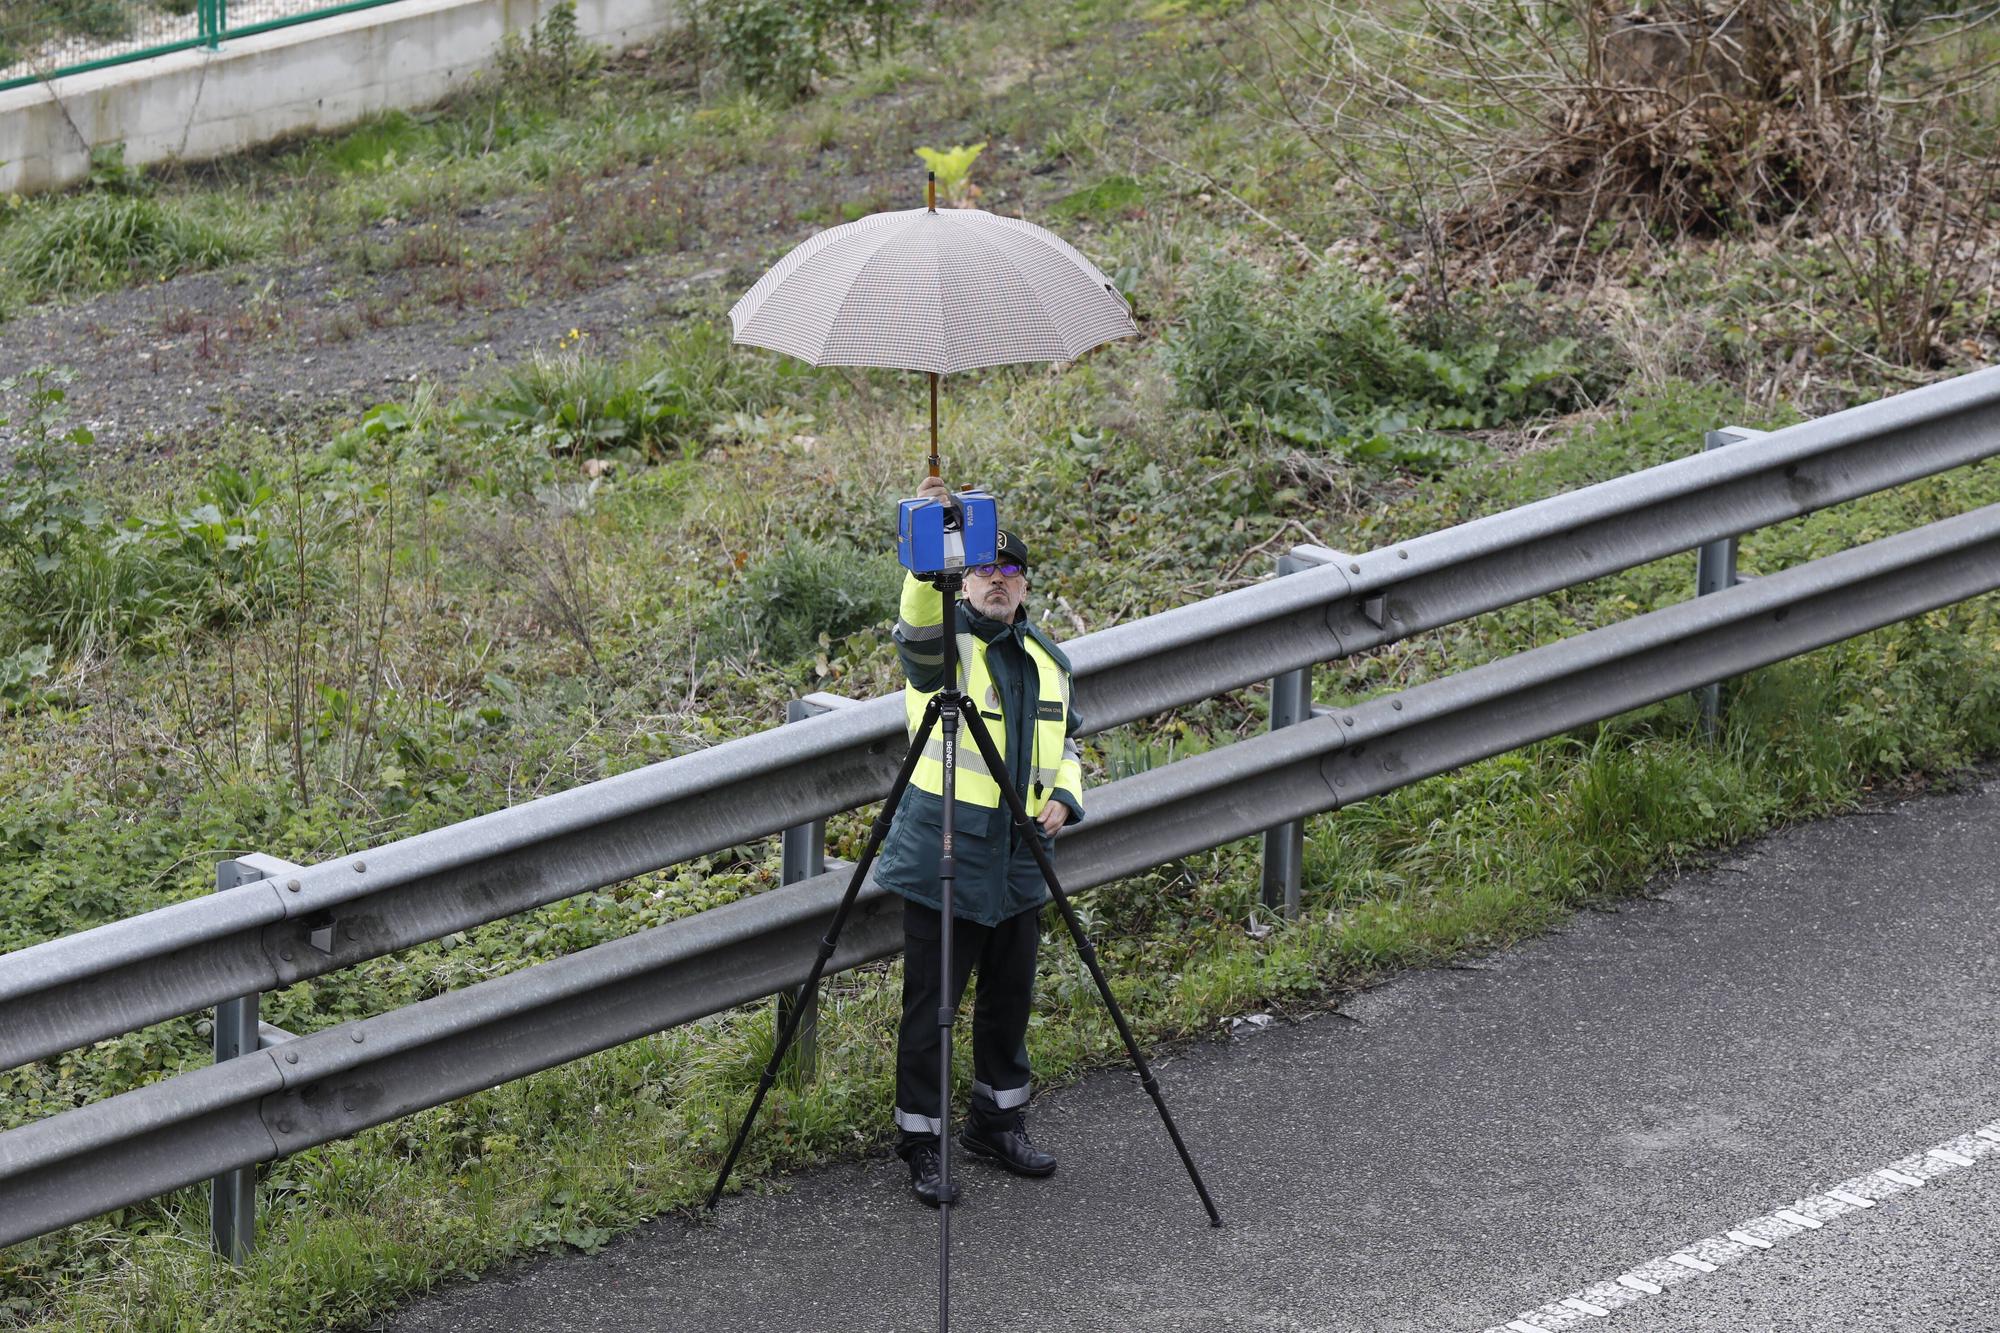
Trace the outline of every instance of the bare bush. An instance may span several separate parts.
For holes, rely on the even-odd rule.
[[[1375,193],[1385,212],[1414,216],[1433,257],[1432,280],[1445,281],[1454,252],[1535,277],[1570,271],[1623,236],[1672,237],[1739,230],[1804,217],[1847,217],[1863,229],[1883,220],[1883,201],[1903,219],[1930,218],[1914,232],[1929,238],[1959,237],[1988,201],[1959,188],[1984,174],[1978,163],[1938,153],[1928,112],[1990,88],[1995,65],[1967,54],[1966,36],[1991,20],[2000,7],[1795,0],[1656,0],[1633,8],[1597,0],[1423,0],[1379,9],[1320,0],[1284,10],[1274,28],[1302,77],[1271,84],[1271,104],[1354,183]],[[1943,240],[1899,266],[1949,260],[1958,243]],[[1940,224],[1938,208],[1962,210]]]
[[[538,623],[546,630],[568,634],[583,651],[593,667],[601,669],[593,629],[599,611],[588,507],[595,483],[553,489],[541,496],[539,508],[503,511],[471,533],[471,553],[475,561],[524,595]]]

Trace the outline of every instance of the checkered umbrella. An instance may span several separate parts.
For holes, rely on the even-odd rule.
[[[1031,223],[982,211],[932,208],[879,213],[820,233],[798,246],[767,272],[730,310],[734,341],[777,350],[813,364],[875,366],[928,372],[931,391],[931,475],[937,475],[937,377],[973,368],[1021,362],[1073,360],[1104,342],[1137,333],[1130,309],[1101,271],[1060,238]]]

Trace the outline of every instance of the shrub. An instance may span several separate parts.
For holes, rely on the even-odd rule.
[[[900,580],[894,563],[844,542],[804,538],[785,542],[754,562],[736,593],[710,630],[771,662],[795,662],[811,652],[822,634],[831,640],[882,624],[896,615]]]
[[[1468,452],[1465,443],[1440,436],[1437,431],[1487,428],[1568,407],[1605,386],[1577,333],[1560,332],[1510,306],[1463,301],[1415,318],[1395,310],[1383,292],[1338,269],[1323,267],[1294,279],[1272,280],[1241,261],[1212,268],[1197,281],[1181,322],[1165,343],[1168,362],[1184,400],[1242,424],[1259,425],[1296,442],[1387,462],[1432,466]]]
[[[810,95],[818,78],[836,67],[842,53],[852,65],[868,55],[889,56],[914,21],[915,0],[703,0],[696,17],[709,43],[744,87],[784,102],[796,102]]]
[[[1382,208],[1398,197],[1420,220],[1439,268],[1505,266],[1523,274],[1572,273],[1620,236],[1725,233],[1806,214],[1897,206],[1908,166],[1959,134],[1938,110],[1976,105],[1989,71],[1990,7],[1757,0],[1720,5],[1703,0],[1567,0],[1527,6],[1508,0],[1427,0],[1388,9],[1312,0],[1278,10],[1279,28],[1305,61],[1287,85],[1245,87]]]
[[[67,375],[45,368],[0,384],[0,393],[18,397],[23,409],[12,423],[21,440],[0,483],[0,589],[9,620],[0,624],[0,643],[33,647],[38,643],[72,649],[95,637],[141,639],[166,624],[213,624],[247,617],[272,600],[274,576],[263,509],[273,495],[270,486],[224,467],[196,494],[193,508],[115,522],[88,492],[77,461],[95,440],[85,427],[65,428]]]
[[[566,108],[575,89],[600,66],[603,54],[580,35],[574,0],[562,0],[543,16],[526,38],[510,33],[503,44],[496,61],[502,84],[510,90],[553,97],[559,108]]]

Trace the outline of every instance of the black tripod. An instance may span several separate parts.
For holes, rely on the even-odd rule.
[[[956,620],[962,570],[928,576],[939,588],[943,601],[944,686],[930,701],[889,794],[877,816],[800,995],[810,997],[818,983],[934,727],[942,725],[942,822],[939,870],[941,905],[940,958],[942,1003],[937,1017],[941,1029],[939,1331],[948,1331],[951,1169],[952,984],[953,891],[955,886],[954,807],[958,733],[963,722],[1007,801],[1015,824],[1032,853],[1147,1092],[1155,1106],[1214,1227],[1222,1226],[1220,1216],[1162,1097],[1157,1082],[1126,1021],[1072,905],[979,712],[959,689]],[[705,1206],[712,1209],[718,1201],[768,1090],[773,1086],[806,1006],[802,1003],[791,1006],[751,1104]]]

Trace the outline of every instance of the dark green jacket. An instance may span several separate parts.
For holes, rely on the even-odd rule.
[[[990,809],[957,800],[954,819],[957,872],[952,915],[990,926],[1045,904],[1050,896],[1032,853],[1005,808]],[[1009,626],[960,604],[956,607],[962,626],[987,644],[987,666],[1002,704],[1002,721],[988,726],[1008,728],[1004,751],[1016,757],[1032,753],[1033,702],[1039,695],[1036,665],[1019,643],[1023,635],[1033,635],[1055,660],[1067,666],[1067,658],[1022,616]],[[937,874],[942,824],[942,799],[913,785],[907,789],[881,849],[873,876],[880,886],[937,910],[941,906]],[[943,666],[936,656],[936,639],[930,639],[914,654],[898,635],[899,660],[910,684],[925,692],[943,685]],[[1051,796],[1069,808],[1072,825],[1084,817],[1079,794],[1060,788]],[[1066,735],[1076,735],[1079,723],[1073,709],[1066,721]],[[1025,795],[1026,769],[1012,775],[1017,791]],[[973,750],[972,737],[961,729],[960,747]],[[1051,850],[1054,841],[1036,832],[1034,836]]]

